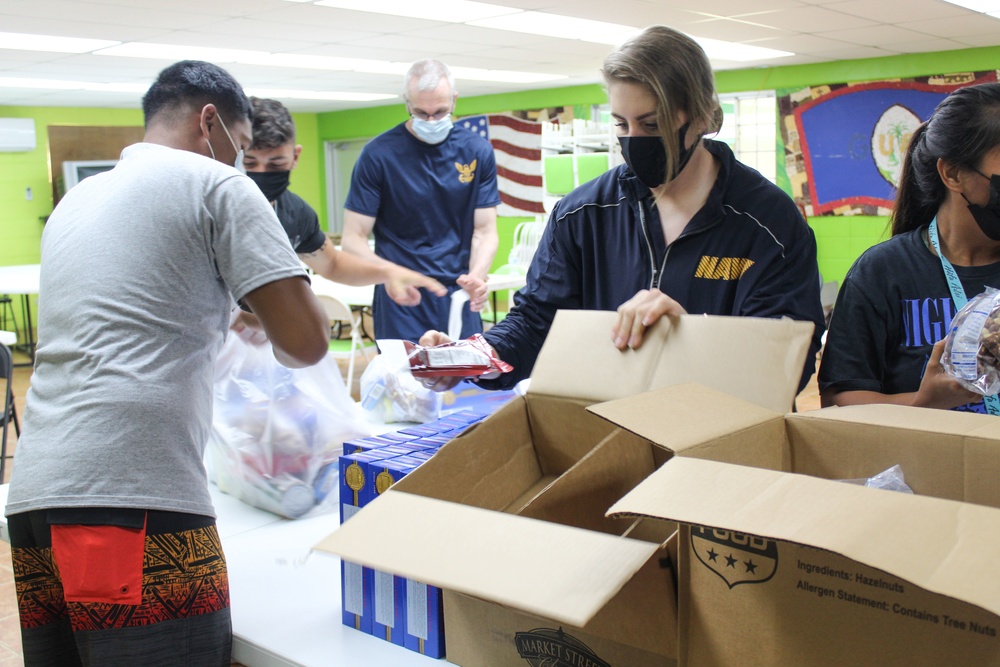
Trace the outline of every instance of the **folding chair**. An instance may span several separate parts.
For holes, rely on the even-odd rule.
[[[356,354],[361,351],[368,360],[368,349],[361,334],[361,316],[354,313],[346,303],[333,296],[322,294],[316,294],[317,298],[324,308],[332,328],[336,327],[338,331],[341,323],[348,323],[351,329],[350,346],[348,357],[348,371],[346,383],[349,394],[352,390]],[[343,352],[331,351],[336,356],[341,357],[345,356]]]
[[[9,458],[7,454],[7,438],[9,425],[12,421],[18,438],[21,432],[15,408],[12,385],[13,381],[13,361],[10,349],[6,344],[0,342],[0,377],[4,377],[4,390],[3,410],[0,414],[0,423],[2,423],[2,434],[0,434],[0,483],[4,480],[6,461]]]

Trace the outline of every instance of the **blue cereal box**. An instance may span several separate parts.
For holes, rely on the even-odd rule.
[[[405,631],[405,579],[391,573],[373,570],[372,630],[370,634],[403,647]],[[402,459],[407,457],[396,457],[369,464],[376,496],[386,491],[397,481],[413,470],[415,466]]]
[[[386,456],[374,450],[342,455],[339,460],[340,516],[342,523],[354,516],[374,495],[374,479],[368,466],[373,462],[380,460]],[[372,600],[374,585],[374,575],[371,569],[358,564],[342,561],[341,566],[341,580],[342,620],[345,625],[370,634],[372,630]]]
[[[445,653],[443,606],[441,589],[408,579],[405,584],[406,612],[406,631],[404,639],[404,646],[413,651],[435,658],[444,657]]]

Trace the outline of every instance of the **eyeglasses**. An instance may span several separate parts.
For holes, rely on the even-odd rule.
[[[411,117],[423,121],[431,121],[440,120],[451,114],[451,110],[447,110],[443,111],[440,111],[433,114],[429,114],[418,111],[417,112],[411,111],[410,112]]]

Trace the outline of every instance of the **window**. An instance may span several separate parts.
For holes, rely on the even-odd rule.
[[[738,160],[755,169],[772,182],[776,181],[777,139],[777,122],[776,99],[774,91],[760,91],[756,92],[720,95],[724,116],[723,127],[715,138],[730,145]]]

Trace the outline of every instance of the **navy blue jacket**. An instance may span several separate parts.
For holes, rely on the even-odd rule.
[[[514,371],[482,386],[505,389],[529,376],[557,309],[614,310],[641,290],[656,287],[680,303],[687,312],[737,316],[782,317],[815,322],[816,329],[799,388],[804,387],[812,375],[824,325],[815,237],[791,198],[757,172],[737,161],[727,144],[704,139],[705,146],[722,165],[705,207],[701,208],[668,248],[650,191],[637,180],[625,164],[572,191],[555,205],[528,273],[526,286],[516,295],[517,304],[503,321],[484,335],[502,358],[514,366]]]

